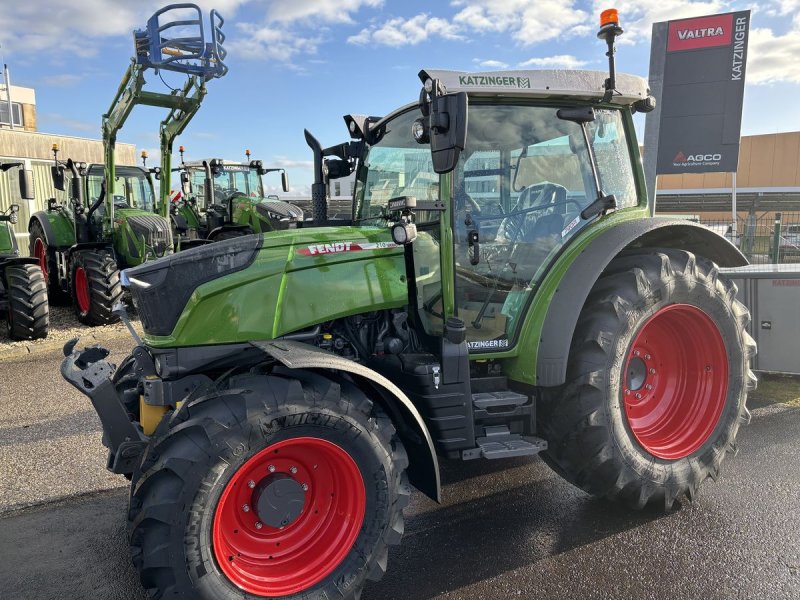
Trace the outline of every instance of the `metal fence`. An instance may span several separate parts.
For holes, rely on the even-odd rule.
[[[734,229],[732,219],[722,220],[705,219],[700,215],[699,222],[727,238],[738,247],[751,263],[762,264],[800,263],[800,212],[777,212],[758,215],[752,213],[746,216],[738,218]]]

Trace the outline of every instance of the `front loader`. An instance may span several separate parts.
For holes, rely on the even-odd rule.
[[[45,280],[36,260],[31,258],[21,257],[12,225],[18,222],[19,204],[11,204],[5,212],[0,212],[0,314],[6,323],[9,337],[13,340],[28,340],[47,337],[49,325],[49,306]],[[0,162],[0,171],[7,172],[13,169],[19,169],[19,182],[20,198],[24,200],[34,200],[32,173],[22,162]]]
[[[206,81],[225,75],[222,18],[216,11],[211,11],[208,33],[200,10],[194,3],[165,6],[152,16],[145,29],[134,32],[135,55],[102,121],[104,164],[88,164],[69,158],[65,161],[58,159],[58,147],[54,146],[53,182],[57,189],[65,190],[69,178],[68,202],[63,203],[50,200],[47,210],[33,214],[29,224],[31,255],[36,257],[47,280],[52,299],[71,299],[78,320],[89,325],[103,325],[117,320],[112,307],[122,298],[119,270],[171,254],[173,250],[172,227],[169,220],[169,198],[172,144],[199,109],[206,92]],[[168,109],[167,117],[160,123],[161,167],[149,171],[133,166],[117,166],[115,156],[116,136],[138,104]],[[145,90],[147,70],[159,75],[162,70],[186,75],[185,85],[168,93]],[[161,180],[159,199],[154,194],[153,175]]]
[[[347,119],[353,141],[326,150],[308,133],[315,159],[314,226],[216,242],[124,271],[145,335],[118,368],[106,361],[105,348],[66,346],[62,376],[90,398],[103,424],[111,471],[132,477],[127,527],[133,560],[150,597],[354,599],[386,570],[389,547],[400,542],[411,485],[435,500],[441,499],[440,460],[488,460],[539,455],[563,477],[590,493],[639,508],[652,504],[667,510],[685,496],[693,498],[707,477],[716,478],[725,455],[736,448],[737,429],[750,418],[745,402],[756,382],[749,364],[756,347],[745,329],[750,315],[717,267],[746,265],[743,255],[723,237],[690,222],[650,217],[632,114],[654,107],[645,80],[613,71],[614,39],[622,33],[615,12],[602,15],[600,35],[608,44],[611,74],[587,71],[517,71],[482,73],[422,70],[420,99],[378,120]],[[357,166],[352,221],[328,221],[325,212],[325,160],[341,169]]]
[[[179,197],[172,204],[171,210],[175,236],[183,249],[204,241],[218,241],[241,235],[246,235],[296,227],[298,223],[303,221],[303,211],[292,204],[266,197],[262,177],[272,172],[280,172],[283,192],[289,192],[288,176],[283,168],[265,168],[261,160],[250,160],[250,150],[246,151],[247,162],[239,163],[218,158],[187,161],[183,161],[184,147],[180,145],[181,164],[175,170],[179,172],[181,184]]]

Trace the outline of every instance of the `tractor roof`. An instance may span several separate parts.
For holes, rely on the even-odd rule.
[[[604,84],[608,76],[608,72],[579,70],[527,70],[476,72],[468,72],[426,69],[420,73],[420,78],[438,79],[444,86],[447,93],[463,91],[473,95],[524,97],[572,97],[586,99],[601,99],[605,92]],[[612,99],[613,104],[630,104],[647,97],[649,93],[648,82],[642,77],[625,74],[616,74],[616,92]]]

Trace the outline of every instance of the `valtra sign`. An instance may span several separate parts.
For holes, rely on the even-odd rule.
[[[667,52],[730,45],[733,31],[733,13],[708,17],[703,17],[695,19],[669,22],[669,30]]]
[[[653,77],[662,77],[662,91],[656,110],[646,118],[659,120],[656,169],[658,174],[719,172],[731,172],[737,170],[750,11],[742,11],[654,24],[651,63],[651,87],[658,89],[653,83]]]

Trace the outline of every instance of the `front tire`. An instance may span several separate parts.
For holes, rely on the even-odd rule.
[[[71,294],[75,313],[79,321],[85,324],[93,326],[105,325],[117,322],[119,318],[112,313],[113,306],[122,298],[122,289],[116,259],[107,251],[88,250],[74,253],[72,257],[70,272]]]
[[[202,397],[181,408],[151,442],[132,492],[128,531],[134,563],[151,598],[176,598],[218,600],[250,598],[357,599],[366,581],[379,579],[385,571],[389,545],[398,544],[403,532],[403,510],[411,492],[404,472],[409,461],[389,419],[367,399],[359,389],[345,380],[335,381],[314,373],[277,369],[271,374],[234,377],[225,390]]]
[[[638,508],[654,503],[669,510],[676,499],[686,494],[693,498],[705,478],[717,478],[725,454],[736,450],[735,440],[740,424],[750,419],[745,405],[748,391],[755,388],[756,379],[749,367],[756,346],[746,331],[750,316],[747,310],[736,298],[736,287],[720,276],[716,264],[681,250],[665,249],[646,254],[632,254],[616,258],[597,281],[582,311],[572,341],[565,385],[545,391],[540,414],[540,431],[550,444],[544,458],[564,478],[592,494],[622,501]]]
[[[28,340],[45,338],[48,334],[49,320],[49,308],[46,283],[43,274],[38,266],[30,264],[19,264],[6,267],[5,273],[8,303],[7,323],[9,336],[15,340]]]

